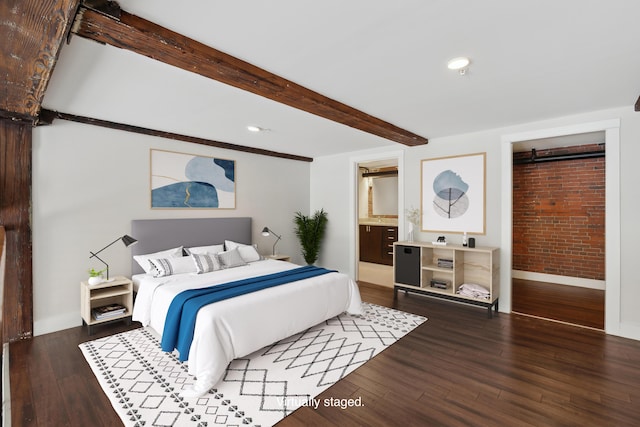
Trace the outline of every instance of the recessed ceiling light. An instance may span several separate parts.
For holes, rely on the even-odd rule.
[[[262,131],[262,128],[253,125],[249,125],[248,127],[247,125],[247,130],[251,132],[258,132]]]
[[[468,66],[470,62],[469,58],[465,57],[457,57],[448,61],[447,66],[450,69],[455,70],[459,70],[463,69]]]

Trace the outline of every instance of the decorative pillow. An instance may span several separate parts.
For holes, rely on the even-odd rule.
[[[235,249],[239,247],[245,246],[249,246],[247,245],[242,243],[234,242],[236,241],[225,240],[224,244],[225,248],[227,251]]]
[[[232,250],[227,251],[217,254],[219,260],[224,268],[229,268],[246,265],[246,263],[240,254],[237,248]]]
[[[263,259],[257,251],[256,245],[251,246],[247,245],[243,245],[238,247],[237,249],[241,256],[245,262],[251,262]]]
[[[209,253],[212,254],[216,254],[224,251],[224,244],[219,244],[217,245],[203,246],[187,248],[184,249],[187,255],[198,254],[205,254]]]
[[[190,257],[181,257],[179,258],[170,258],[150,259],[149,261],[153,268],[154,269],[151,274],[155,277],[163,277],[178,274],[197,272],[196,267],[193,261]]]
[[[149,261],[151,259],[169,258],[173,258],[182,257],[183,246],[154,253],[141,255],[136,255],[133,257],[135,260],[142,268],[147,274],[152,274],[153,267]]]
[[[190,256],[195,264],[196,268],[198,274],[206,273],[218,270],[220,270],[222,267],[219,260],[216,254],[208,253],[210,254],[191,254]]]

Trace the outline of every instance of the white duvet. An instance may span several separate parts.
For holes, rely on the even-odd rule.
[[[228,365],[233,359],[245,356],[263,347],[302,331],[346,311],[352,314],[361,314],[361,301],[357,285],[346,275],[339,273],[331,273],[267,289],[211,304],[201,309],[198,314],[188,360],[188,371],[198,379],[194,389],[182,391],[184,396],[196,396],[203,395],[220,380]],[[133,278],[137,291],[132,319],[152,328],[162,336],[167,311],[174,296],[185,290],[205,287],[249,277],[254,277],[300,267],[288,262],[272,260],[261,260],[247,265],[204,274],[183,274],[153,279],[150,275],[137,275]]]

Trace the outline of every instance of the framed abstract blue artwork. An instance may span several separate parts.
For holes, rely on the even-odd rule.
[[[150,154],[151,172],[151,208],[218,209],[234,209],[236,204],[235,189],[235,161],[231,160],[152,149]]]
[[[421,171],[421,202],[422,208],[421,217],[422,231],[433,232],[450,232],[478,234],[485,234],[485,174],[486,152],[475,154],[422,160]]]

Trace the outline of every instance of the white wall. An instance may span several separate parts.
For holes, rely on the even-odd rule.
[[[315,158],[311,165],[311,176],[316,178],[311,180],[310,191],[310,214],[323,208],[328,214],[328,221],[326,235],[320,253],[317,265],[330,267],[355,277],[354,271],[351,264],[355,256],[355,246],[352,228],[356,221],[357,211],[356,193],[357,183],[356,171],[351,175],[350,163],[346,156]],[[354,171],[358,170],[356,165]]]
[[[253,218],[253,237],[263,255],[271,252],[274,238],[261,236],[260,231],[266,225],[282,236],[277,252],[291,254],[294,262],[303,263],[297,239],[293,231],[293,218],[296,211],[309,212],[309,163],[220,149],[57,120],[53,125],[34,128],[33,146],[33,217],[34,334],[38,335],[80,325],[80,281],[87,279],[87,268],[103,266],[97,260],[88,260],[89,252],[99,250],[120,236],[131,233],[130,224],[131,219],[151,219],[155,218],[248,216]],[[150,209],[150,148],[236,160],[236,209],[202,209],[190,211],[171,209]],[[131,250],[118,242],[101,254],[110,267],[110,275],[130,276]]]
[[[304,263],[293,230],[293,217],[296,210],[308,214],[323,208],[329,213],[328,231],[318,263],[357,277],[355,230],[357,222],[357,163],[378,158],[399,157],[400,206],[399,235],[404,236],[403,208],[420,206],[420,163],[422,159],[480,152],[487,152],[486,236],[476,236],[478,245],[501,246],[501,191],[502,167],[501,139],[504,135],[620,118],[620,274],[619,329],[611,332],[640,340],[640,278],[636,272],[636,246],[640,239],[637,217],[640,207],[637,186],[640,176],[636,161],[640,156],[640,115],[629,106],[621,108],[443,138],[433,138],[427,146],[358,152],[315,159],[311,164],[201,146],[62,121],[34,129],[33,160],[33,221],[34,331],[36,335],[80,325],[79,281],[86,279],[86,269],[95,265],[88,258],[88,251],[99,249],[119,236],[130,233],[130,220],[143,218],[253,216],[253,236],[262,253],[269,253],[273,240],[259,235],[265,224],[284,237],[278,245],[279,252],[292,254],[294,262]],[[232,210],[151,210],[149,196],[149,148],[236,159],[237,181],[237,208]],[[130,250],[115,244],[104,253],[113,275],[130,275]],[[416,240],[432,240],[436,235],[417,232]],[[503,280],[501,293],[511,283]],[[450,235],[449,240],[455,242],[459,235]],[[501,304],[501,309],[509,312],[510,308]]]
[[[405,148],[404,153],[404,168],[400,170],[404,180],[404,208],[420,206],[420,164],[422,159],[481,152],[487,152],[486,184],[486,236],[476,236],[477,244],[484,246],[501,246],[502,236],[501,187],[503,156],[501,149],[501,139],[504,135],[612,119],[620,119],[620,225],[621,229],[620,250],[620,277],[619,326],[607,331],[611,333],[640,340],[640,277],[635,269],[637,245],[640,240],[640,228],[637,224],[637,214],[640,210],[637,184],[640,180],[640,170],[635,162],[640,156],[640,113],[634,112],[632,106],[622,108],[600,111],[545,121],[479,132],[431,139],[427,146]],[[354,201],[354,176],[353,159],[359,156],[368,156],[372,153],[349,153],[342,155],[316,159],[311,166],[311,209],[325,208],[330,214],[329,232],[330,236],[323,250],[323,256],[334,267],[355,276],[353,257],[355,252]],[[432,241],[436,234],[418,232],[416,240]],[[509,294],[510,281],[504,279],[501,284],[501,294]],[[447,235],[449,241],[459,242],[461,235]],[[506,307],[501,303],[501,310],[510,311],[510,299]],[[401,229],[405,222],[400,216],[399,223]],[[404,230],[399,230],[402,237]]]

